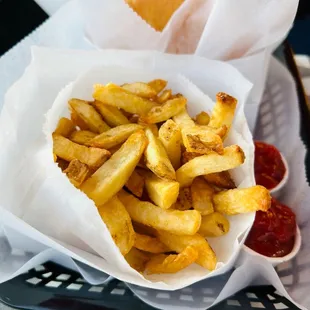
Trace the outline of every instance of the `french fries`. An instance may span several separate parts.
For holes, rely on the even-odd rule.
[[[172,94],[171,90],[170,89],[168,90],[163,91],[161,95],[158,97],[157,102],[161,104],[165,102],[171,98]]]
[[[219,237],[224,235],[228,233],[230,228],[230,224],[228,220],[220,213],[216,212],[211,213],[211,214],[203,216],[202,217],[201,225],[198,232],[201,236],[206,237]]]
[[[111,128],[102,120],[102,119],[99,113],[87,102],[83,100],[75,99],[71,99],[69,102],[70,107],[71,107],[79,117],[88,127],[91,131],[97,133],[101,133]]]
[[[158,136],[164,147],[171,162],[174,169],[178,169],[180,167],[181,155],[181,145],[182,141],[181,132],[179,128],[173,120],[169,119],[160,127]]]
[[[67,176],[72,184],[77,187],[79,187],[85,180],[89,175],[90,171],[90,170],[87,165],[83,163],[76,159],[75,159],[71,161],[69,165],[64,171],[64,172]]]
[[[233,181],[230,176],[229,172],[227,171],[223,171],[221,172],[214,173],[208,174],[203,176],[206,181],[210,184],[214,185],[220,188],[231,189],[235,188],[236,187]]]
[[[172,232],[176,234],[187,235],[192,235],[196,233],[199,229],[201,220],[201,216],[198,211],[194,210],[181,211],[177,210],[165,210],[156,206],[149,202],[141,201],[137,198],[130,194],[124,191],[120,191],[118,195],[119,199],[123,202],[133,221],[152,227],[156,229],[165,230]]]
[[[89,141],[98,135],[90,131],[86,130],[80,130],[78,131],[73,131],[69,138],[71,141],[79,144],[86,145]]]
[[[160,79],[156,79],[154,80],[153,80],[149,82],[148,81],[148,85],[152,87],[155,91],[157,94],[161,92],[166,86],[167,85],[167,81]]]
[[[187,112],[186,108],[183,108],[178,114],[173,117],[174,122],[182,128],[188,128],[195,127],[195,123],[192,119]]]
[[[155,136],[150,128],[146,128],[145,133],[148,140],[148,144],[145,150],[145,156],[146,166],[155,174],[159,177],[164,179],[171,180],[175,180],[176,176],[175,175],[175,171],[169,159],[165,149],[159,139]]]
[[[121,87],[126,90],[143,98],[146,98],[151,99],[156,97],[157,93],[152,87],[145,83],[139,82],[134,82],[136,83],[124,84]]]
[[[210,246],[205,238],[198,234],[190,235],[178,235],[165,231],[158,231],[157,235],[160,241],[166,245],[170,250],[175,252],[180,253],[188,246],[192,246],[198,253],[198,258],[196,259],[196,263],[209,270],[214,270],[216,266],[217,261],[216,256],[214,252]],[[188,212],[187,210],[182,212]]]
[[[195,119],[197,124],[200,125],[208,125],[210,121],[210,117],[208,113],[203,111],[201,112],[200,113],[196,115],[196,119]]]
[[[152,253],[157,254],[168,252],[169,252],[169,249],[160,241],[155,237],[152,237],[147,235],[136,233],[136,236],[134,246],[136,248],[143,251]]]
[[[232,145],[224,149],[224,154],[220,155],[216,153],[212,153],[207,155],[203,155],[195,158],[179,168],[176,172],[177,180],[182,188],[190,185],[195,177],[202,175],[229,170],[239,166],[243,163],[245,159],[245,155],[240,147],[236,145]]]
[[[133,247],[125,256],[125,258],[128,263],[131,267],[139,272],[143,272],[145,270],[145,266],[148,261],[149,261],[151,257],[146,253],[139,250]]]
[[[146,136],[142,130],[132,134],[117,152],[113,154],[109,160],[105,163],[87,180],[82,184],[81,189],[86,195],[94,201],[96,205],[101,205],[105,203],[117,193],[124,186],[134,170],[140,159],[143,153],[147,143]]]
[[[132,224],[131,219],[125,207],[115,195],[106,203],[98,207],[99,213],[104,222],[107,226],[114,241],[117,246],[122,254],[125,255],[130,251],[133,246],[135,242],[135,233]]]
[[[70,115],[71,119],[71,120],[75,126],[79,127],[79,129],[84,130],[89,130],[89,127],[88,126],[83,120],[75,111],[71,109]]]
[[[125,141],[132,133],[143,128],[141,125],[135,124],[124,124],[126,125],[121,125],[108,130],[98,135],[89,141],[87,143],[88,146],[96,147],[100,148],[109,149],[118,145]]]
[[[135,169],[129,178],[125,185],[128,190],[136,196],[138,197],[142,197],[143,192],[145,184],[145,178],[142,174],[138,169]]]
[[[71,120],[64,117],[60,118],[58,123],[57,126],[56,130],[53,132],[56,134],[66,137],[66,138],[70,136],[71,133],[75,130],[75,126],[73,122]]]
[[[186,164],[189,161],[199,156],[202,156],[203,154],[196,153],[194,152],[190,152],[184,151],[182,154],[181,159],[182,165]]]
[[[201,215],[206,215],[210,214],[214,212],[213,202],[212,200],[214,193],[214,189],[203,180],[202,178],[198,177],[193,182],[191,186],[191,190],[192,204],[193,208],[201,213]]]
[[[174,207],[175,209],[182,210],[188,210],[192,208],[192,200],[190,188],[181,188],[179,192],[179,196],[178,196],[176,204]]]
[[[75,159],[77,159],[81,162],[87,165],[91,168],[97,168],[101,166],[110,156],[110,152],[106,150],[97,148],[90,148],[75,143],[66,138],[59,135],[53,134],[53,152],[59,157],[69,162]]]
[[[215,194],[213,198],[215,210],[218,212],[229,215],[233,215],[243,213],[254,212],[259,210],[262,211],[266,211],[270,208],[271,202],[271,197],[269,191],[265,187],[258,185],[252,187],[243,189],[233,189],[221,192]]]
[[[129,113],[143,115],[147,114],[153,107],[157,105],[157,104],[147,99],[138,96],[116,85],[112,84],[108,84],[104,86],[102,85],[95,85],[95,89],[93,95],[94,99],[104,102],[106,104],[116,107],[121,108]]]
[[[146,264],[145,268],[147,274],[175,273],[187,267],[196,261],[198,257],[198,253],[196,249],[191,246],[187,246],[180,254],[176,254],[166,255],[162,254],[152,257]]]

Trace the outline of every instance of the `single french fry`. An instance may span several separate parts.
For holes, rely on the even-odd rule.
[[[182,188],[190,185],[195,177],[206,174],[229,170],[239,166],[244,163],[245,157],[244,152],[239,146],[235,145],[231,145],[231,146],[224,148],[224,154],[220,155],[216,153],[211,153],[207,155],[203,155],[195,158],[179,168],[176,172],[177,180]]]
[[[82,145],[86,145],[89,141],[95,137],[96,137],[97,134],[87,130],[80,130],[72,132],[72,133],[69,138],[72,142],[77,143]]]
[[[129,178],[125,185],[128,190],[136,196],[138,197],[142,197],[143,192],[145,183],[145,178],[140,171],[140,174],[138,169],[135,169]]]
[[[83,119],[73,110],[71,109],[70,115],[71,119],[71,120],[75,126],[79,127],[82,130],[90,130],[89,126],[85,123]]]
[[[231,189],[236,188],[236,187],[228,171],[224,171],[215,173],[208,174],[203,176],[206,181],[210,184],[214,185],[220,188]]]
[[[210,121],[210,117],[208,113],[203,111],[201,112],[200,113],[196,115],[196,119],[195,119],[197,124],[200,125],[208,125]]]
[[[148,81],[148,85],[152,87],[155,91],[157,94],[161,92],[166,86],[167,85],[167,81],[160,79],[156,79],[154,80],[153,80],[149,82]]]
[[[189,161],[195,158],[203,155],[203,154],[192,152],[188,152],[186,151],[182,153],[182,165],[186,164]]]
[[[181,163],[181,145],[182,141],[181,132],[179,127],[173,120],[169,119],[160,127],[158,136],[163,145],[172,164],[174,168],[174,169],[178,169],[180,167]]]
[[[161,104],[165,103],[165,102],[171,98],[172,94],[172,93],[171,89],[167,89],[169,90],[164,90],[159,96],[157,99],[157,102]]]
[[[133,133],[143,128],[141,125],[135,124],[124,124],[126,125],[121,125],[108,130],[98,135],[88,142],[87,145],[90,146],[101,148],[109,149],[118,145],[122,143]]]
[[[159,133],[159,131],[157,125],[158,124],[148,124],[144,121],[142,120],[144,119],[139,118],[137,122],[140,125],[144,127],[147,127],[153,132],[154,136],[158,137]]]
[[[175,273],[187,267],[196,261],[198,257],[198,252],[195,248],[191,246],[187,246],[180,254],[176,254],[166,255],[162,254],[152,257],[146,264],[145,269],[147,274]]]
[[[74,110],[79,116],[87,125],[90,129],[92,131],[96,133],[101,133],[111,128],[102,120],[102,119],[99,113],[86,101],[78,99],[71,99],[70,101],[69,99],[69,104],[72,110]]]
[[[157,104],[147,99],[138,96],[116,85],[110,83],[104,86],[102,85],[95,85],[95,89],[93,95],[94,99],[104,102],[106,104],[116,107],[121,108],[129,113],[143,115],[147,114],[153,107],[157,105]]]
[[[174,122],[182,128],[188,128],[195,127],[195,123],[189,115],[185,107],[184,109],[183,107],[182,111],[173,117]]]
[[[230,224],[223,214],[216,212],[214,212],[208,215],[202,216],[202,220],[201,225],[198,232],[201,236],[206,237],[219,237],[224,235],[228,233],[230,228]]]
[[[53,155],[53,159],[55,163],[57,160],[57,156],[54,152]]]
[[[53,152],[59,157],[69,162],[75,159],[77,159],[81,162],[87,165],[91,168],[97,168],[101,166],[110,156],[110,152],[106,150],[97,148],[90,148],[75,143],[70,140],[59,135],[53,134]]]
[[[136,222],[133,221],[134,232],[135,231],[137,233],[154,237],[155,235],[156,237],[156,229],[153,228],[149,226],[144,225],[140,223]]]
[[[78,188],[85,180],[89,175],[90,171],[90,170],[87,165],[83,163],[76,159],[75,159],[71,161],[69,165],[64,171],[64,172],[67,176],[72,184],[76,187]]]
[[[176,204],[178,205],[175,208],[179,210],[188,210],[192,208],[192,200],[190,188],[186,187],[180,189]]]
[[[129,124],[130,122],[126,116],[116,107],[109,105],[105,104],[100,101],[96,100],[90,103],[98,110],[98,111],[101,115],[103,119],[109,126],[114,127],[122,125]]]
[[[145,267],[146,263],[150,260],[151,256],[146,253],[139,250],[133,247],[125,256],[125,258],[128,263],[131,267],[139,272],[143,272],[145,269]]]
[[[172,232],[176,234],[187,235],[191,235],[195,234],[198,230],[200,226],[201,215],[198,211],[194,210],[183,211],[175,210],[166,210],[156,206],[149,202],[145,201],[141,201],[137,198],[130,194],[122,190],[118,194],[119,199],[123,202],[133,221],[152,227],[156,229],[166,230]]]
[[[146,128],[145,133],[148,140],[148,144],[145,150],[145,156],[146,166],[155,174],[159,177],[165,179],[171,180],[175,180],[175,171],[169,159],[165,149],[160,140],[155,136],[150,128]]]
[[[147,235],[136,233],[136,237],[134,245],[134,247],[140,250],[141,250],[152,253],[157,254],[168,252],[169,252],[169,249],[160,241],[155,237],[152,237]]]
[[[214,270],[216,266],[217,261],[216,256],[214,252],[210,246],[205,238],[198,234],[188,236],[182,235],[178,235],[161,230],[156,233],[160,241],[173,251],[180,253],[188,246],[192,246],[198,253],[198,258],[196,259],[196,263],[209,270]],[[187,210],[182,212],[188,212]]]
[[[220,192],[214,195],[213,199],[214,203],[214,207],[216,211],[224,214],[231,215],[259,211],[266,211],[270,208],[271,202],[271,197],[269,191],[265,187],[258,185],[247,188],[241,189],[233,189],[225,191]]]
[[[125,185],[139,161],[144,151],[147,144],[147,139],[143,130],[135,132],[131,135],[118,151],[113,154],[109,160],[105,163],[87,180],[81,185],[81,190],[98,205],[101,205],[105,203],[111,198]]]
[[[70,119],[63,117],[59,119],[56,129],[54,132],[56,134],[66,137],[66,138],[70,136],[71,133],[75,130],[75,126],[73,122]]]
[[[130,251],[133,246],[135,242],[135,233],[132,224],[131,219],[126,209],[119,199],[115,195],[106,203],[98,207],[99,214],[109,230],[112,238],[122,254],[125,255]]]
[[[214,189],[203,180],[202,178],[198,177],[199,178],[195,178],[191,186],[191,190],[192,204],[193,208],[198,211],[203,215],[207,215],[212,213],[214,212],[213,201],[212,199],[214,194]]]
[[[128,91],[141,97],[151,99],[156,97],[157,93],[152,87],[145,83],[140,82],[136,82],[134,83],[127,83],[122,85],[121,87],[127,91]]]

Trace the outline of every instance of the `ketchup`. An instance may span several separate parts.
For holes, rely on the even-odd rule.
[[[285,175],[286,169],[281,156],[280,152],[273,146],[259,141],[255,141],[255,159],[254,168],[255,174],[256,184],[261,185],[265,187],[270,190],[278,185],[281,181]]]
[[[295,215],[290,208],[273,198],[272,199],[271,207],[267,212],[257,211],[254,223],[245,243],[248,247],[261,254],[270,257],[281,257],[289,254],[292,250],[295,242],[296,226],[296,220]]]

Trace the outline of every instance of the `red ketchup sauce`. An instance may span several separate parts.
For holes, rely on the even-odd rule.
[[[271,207],[267,212],[257,211],[254,223],[245,243],[248,247],[261,254],[270,257],[281,257],[289,254],[292,250],[295,242],[296,226],[296,220],[295,215],[290,208],[273,198],[272,199]]]
[[[267,144],[259,141],[255,141],[255,162],[254,167],[256,183],[265,187],[270,190],[277,186],[281,181],[285,175],[286,169],[281,156],[280,152],[272,145]]]

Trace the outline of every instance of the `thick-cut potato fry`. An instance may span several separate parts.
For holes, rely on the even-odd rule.
[[[229,95],[222,92],[216,94],[216,103],[214,107],[212,112],[211,117],[209,124],[209,126],[216,128],[218,128],[223,125],[226,125],[228,130],[229,131],[231,124],[232,124],[236,108],[237,103],[237,99]]]
[[[176,204],[175,209],[182,210],[188,210],[192,208],[192,200],[190,188],[186,187],[180,189]]]
[[[139,161],[144,151],[147,144],[147,140],[144,131],[140,130],[132,134],[117,152],[112,155],[110,159],[99,168],[87,181],[82,184],[81,188],[97,205],[101,205],[107,202],[112,197],[125,185]]]
[[[141,97],[150,99],[156,97],[157,93],[152,87],[145,83],[139,82],[134,82],[136,83],[124,84],[121,87],[127,91],[128,91],[137,95]]]
[[[159,138],[163,145],[166,150],[168,156],[174,168],[174,169],[178,169],[180,167],[181,163],[181,144],[182,140],[180,128],[179,127],[173,120],[169,119],[160,127],[159,132]]]
[[[207,215],[213,213],[214,211],[213,203],[212,199],[214,194],[214,189],[203,180],[202,178],[198,177],[193,182],[191,186],[191,190],[192,204],[193,208],[198,211],[203,215]]]
[[[126,124],[129,124],[130,122],[126,116],[116,107],[109,105],[105,104],[101,101],[95,100],[96,101],[89,103],[91,104],[98,110],[101,115],[103,119],[109,126],[114,127]]]
[[[259,211],[266,211],[270,208],[271,202],[271,197],[269,191],[263,186],[258,185],[252,187],[241,189],[233,189],[225,191],[220,192],[214,195],[213,199],[214,205],[215,210],[221,213],[229,215],[233,215],[243,213]]]
[[[72,132],[72,133],[69,138],[71,141],[79,144],[86,145],[87,143],[88,142],[95,137],[96,137],[97,134],[87,130],[80,130]]]
[[[102,120],[102,119],[100,115],[87,101],[76,99],[71,99],[70,101],[69,99],[69,104],[72,110],[74,110],[85,123],[86,123],[90,130],[96,133],[101,133],[111,128]]]
[[[53,159],[55,163],[57,160],[57,155],[53,153]]]
[[[95,85],[95,89],[93,95],[94,99],[104,102],[106,104],[116,107],[121,108],[129,113],[143,115],[147,114],[153,107],[157,105],[157,104],[147,99],[138,96],[116,85],[110,83],[104,86],[102,85]]]
[[[231,145],[231,146],[224,148],[224,154],[220,155],[216,153],[212,153],[207,155],[203,155],[195,158],[179,168],[176,173],[177,179],[181,187],[185,187],[190,185],[195,177],[206,174],[229,170],[239,166],[244,163],[245,157],[244,152],[239,146],[235,145]]]
[[[166,101],[163,105],[154,107],[145,115],[147,116],[142,117],[142,120],[147,123],[152,124],[162,122],[167,120],[181,112],[186,105],[187,100],[183,97],[179,98],[177,98]]]
[[[189,161],[199,156],[201,156],[204,154],[201,154],[193,152],[188,152],[186,151],[182,153],[182,165],[186,164]]]
[[[128,180],[125,185],[128,190],[136,196],[138,197],[142,197],[143,192],[145,183],[145,178],[140,171],[140,174],[138,169],[135,169]]]
[[[171,89],[167,90],[164,90],[157,99],[157,102],[161,104],[162,104],[171,98],[172,94],[172,93]]]
[[[66,138],[70,136],[71,133],[75,130],[75,126],[73,122],[70,119],[63,117],[59,119],[56,129],[54,132],[56,134],[66,137]]]
[[[143,224],[136,222],[133,221],[134,232],[135,231],[137,233],[154,237],[155,235],[156,237],[156,229],[153,228],[149,226],[147,226]]]
[[[217,128],[215,128],[208,126],[200,126],[200,128],[204,128],[205,127],[209,130],[218,135],[223,139],[226,135],[228,133],[228,129],[226,125],[223,125]]]
[[[87,165],[83,163],[76,159],[75,159],[71,161],[69,165],[64,171],[64,172],[67,176],[72,184],[77,187],[79,187],[85,180],[89,175],[90,171],[90,170]]]
[[[134,245],[134,247],[140,250],[141,250],[152,253],[157,254],[168,252],[169,252],[169,249],[160,241],[155,237],[152,237],[147,235],[136,233],[136,237]]]
[[[177,210],[166,210],[156,206],[149,202],[141,201],[137,198],[123,190],[119,192],[118,196],[125,206],[130,215],[132,220],[152,227],[156,229],[166,230],[172,232],[176,234],[187,235],[191,235],[195,234],[198,230],[200,226],[201,215],[198,211],[194,210],[181,211]]]
[[[133,247],[125,256],[125,258],[128,263],[131,267],[139,272],[143,272],[145,270],[145,266],[148,261],[150,260],[151,256],[147,253],[141,251]]]
[[[149,82],[148,81],[148,85],[152,87],[155,91],[157,94],[161,92],[166,86],[167,85],[167,81],[160,79],[156,79],[154,80],[153,80]]]
[[[130,251],[133,246],[135,242],[135,233],[132,224],[131,219],[126,209],[119,199],[115,195],[106,203],[98,207],[99,214],[109,230],[112,238],[122,254],[125,255]]]
[[[191,246],[187,246],[180,254],[176,254],[166,255],[162,254],[154,256],[146,264],[145,269],[147,274],[175,273],[187,267],[196,261],[198,257],[198,252],[195,248]]]
[[[126,125],[121,125],[108,130],[98,135],[88,142],[87,145],[90,146],[102,148],[109,149],[122,143],[134,132],[143,128],[141,125],[135,124],[124,124]]]
[[[159,133],[159,131],[157,125],[158,124],[148,124],[145,122],[140,118],[139,118],[137,122],[140,125],[144,127],[147,127],[153,132],[154,136],[158,137]]]
[[[187,108],[183,108],[183,110],[179,113],[173,117],[173,119],[177,125],[178,125],[182,128],[188,128],[195,127],[195,123],[189,115],[186,109]]]
[[[145,180],[145,186],[149,196],[152,201],[158,206],[164,209],[170,208],[176,201],[178,197],[179,193],[179,183],[175,181],[161,179],[152,173],[146,171],[144,172]]]
[[[83,119],[73,110],[71,109],[70,115],[71,119],[71,120],[74,124],[74,125],[78,127],[82,130],[90,130],[89,126],[85,123]]]
[[[200,125],[208,125],[210,121],[210,117],[208,113],[203,111],[201,112],[200,113],[196,115],[196,119],[195,119],[197,124]]]
[[[153,133],[150,128],[146,128],[145,133],[148,139],[148,144],[145,150],[145,156],[146,166],[152,171],[159,177],[165,179],[171,180],[175,180],[175,171],[169,159],[165,149],[161,142]]]
[[[158,231],[157,235],[160,241],[161,241],[169,248],[173,251],[180,253],[188,246],[191,246],[198,251],[198,257],[196,263],[209,270],[214,270],[216,266],[217,261],[216,256],[214,252],[210,246],[205,238],[198,234],[190,235],[192,236],[188,236],[182,235],[184,236],[174,234],[160,230],[162,231]],[[182,211],[185,212],[187,211]]]
[[[222,214],[217,212],[214,212],[208,215],[202,216],[202,221],[198,233],[204,237],[219,237],[224,235],[227,234],[230,228],[230,224],[228,220]]]
[[[110,156],[110,152],[106,150],[97,148],[90,148],[75,143],[66,138],[62,137],[63,136],[53,134],[53,152],[59,157],[67,161],[71,161],[77,158],[81,162],[88,165],[91,168],[97,168],[101,166]]]
[[[208,174],[203,176],[206,181],[210,184],[214,185],[220,188],[231,189],[236,188],[236,187],[228,171],[224,171],[215,173]]]

